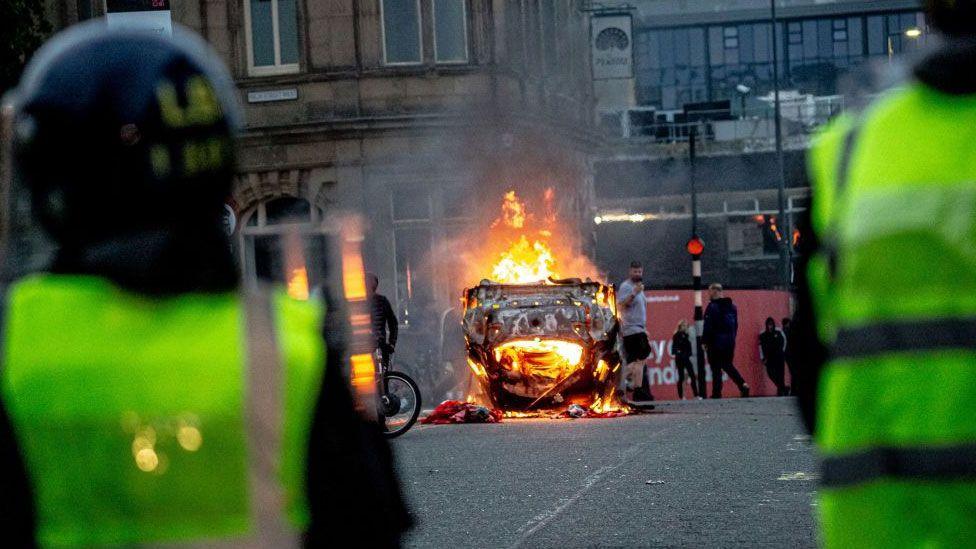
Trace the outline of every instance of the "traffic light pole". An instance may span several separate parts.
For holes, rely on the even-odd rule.
[[[699,397],[704,398],[706,389],[705,370],[705,363],[702,343],[703,319],[703,306],[701,276],[701,254],[692,255],[693,273],[693,285],[695,304],[694,315],[696,335],[695,339],[696,351],[696,361],[698,380],[698,392]]]
[[[691,200],[692,234],[687,246],[687,250],[692,257],[693,286],[695,303],[694,314],[695,330],[696,368],[698,376],[698,395],[704,399],[705,393],[705,363],[701,337],[703,329],[703,313],[701,255],[704,249],[704,245],[698,235],[698,224],[696,159],[697,125],[690,127],[689,136],[689,148]]]

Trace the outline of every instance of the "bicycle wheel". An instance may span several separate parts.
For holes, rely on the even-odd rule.
[[[417,385],[408,375],[398,372],[388,372],[385,376],[386,394],[381,397],[381,406],[385,421],[385,437],[394,438],[404,433],[411,428],[418,418],[421,410],[421,395]]]

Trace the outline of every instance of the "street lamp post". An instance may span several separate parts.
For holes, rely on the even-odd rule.
[[[773,56],[774,112],[775,143],[778,166],[778,200],[779,218],[782,234],[790,234],[790,225],[785,219],[785,164],[783,144],[779,72],[779,54],[778,21],[776,7],[776,0],[770,0],[770,7],[772,24]],[[780,239],[780,280],[785,289],[789,289],[790,283],[791,250],[786,239]]]

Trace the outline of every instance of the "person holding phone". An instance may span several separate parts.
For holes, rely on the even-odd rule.
[[[626,401],[649,401],[654,399],[645,381],[644,362],[651,352],[646,330],[646,303],[642,278],[643,268],[641,262],[633,261],[630,266],[628,279],[622,282],[617,292],[618,313],[620,318],[620,332],[623,338],[624,361],[627,365],[623,378],[623,388]]]

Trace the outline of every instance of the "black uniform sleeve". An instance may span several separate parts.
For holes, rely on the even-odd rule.
[[[36,547],[36,518],[33,497],[29,479],[16,436],[3,399],[0,397],[0,538],[11,547]],[[7,288],[4,284],[0,289],[0,328],[5,324],[6,312]],[[0,375],[3,375],[2,363],[0,365]],[[3,337],[3,330],[0,329],[0,339]]]
[[[701,336],[702,342],[707,345],[711,345],[711,341],[715,328],[713,325],[714,321],[714,308],[712,303],[709,303],[705,308],[703,316],[703,327]]]
[[[398,320],[388,299],[384,297],[383,301],[385,322],[386,322],[388,333],[388,344],[392,347],[396,346],[398,335]]]
[[[364,547],[399,547],[401,534],[409,528],[412,522],[405,505],[395,471],[392,452],[378,424],[367,422],[356,412],[343,370],[344,342],[335,336],[327,320],[325,328],[327,359],[322,389],[317,403],[310,435],[306,483],[311,522],[305,541],[308,547],[332,546],[352,535],[351,544]]]
[[[797,307],[791,327],[790,342],[791,365],[794,372],[793,389],[798,399],[804,421],[809,431],[814,432],[816,419],[815,415],[817,396],[817,387],[822,369],[828,358],[828,351],[821,342],[817,332],[812,297],[807,276],[807,266],[810,257],[819,251],[820,245],[810,223],[810,208],[797,220],[801,236],[798,249],[799,257],[796,265]]]
[[[4,404],[0,400],[0,530],[5,543],[12,547],[36,547],[35,530],[36,526],[33,499],[25,467]]]

